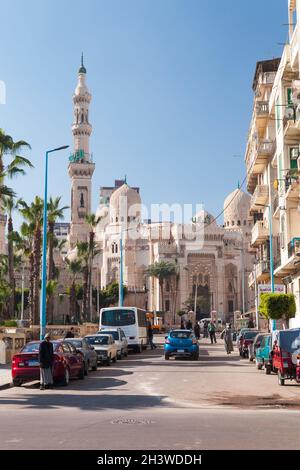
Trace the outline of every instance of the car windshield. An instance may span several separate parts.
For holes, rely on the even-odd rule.
[[[108,343],[108,337],[106,336],[94,336],[92,337],[88,337],[86,338],[90,345],[107,345]]]
[[[23,348],[21,352],[29,352],[27,353],[34,352],[39,352],[40,341],[35,343],[27,343]]]
[[[192,333],[191,331],[174,331],[170,333],[170,337],[173,338],[183,339],[187,339],[191,337]]]
[[[100,335],[105,334],[109,334],[115,339],[113,340],[118,340],[119,338],[118,332],[117,331],[113,331],[105,330],[105,333],[104,331],[100,331],[98,334]]]
[[[252,332],[248,331],[249,332],[245,332],[243,335],[244,339],[248,340],[250,339],[254,339],[257,335],[257,330],[256,332]]]
[[[135,313],[133,310],[125,309],[114,309],[116,310],[111,310],[103,311],[101,321],[102,325],[114,327],[130,325],[134,325],[136,322],[135,317]]]
[[[81,340],[71,339],[69,339],[65,340],[69,343],[70,343],[76,348],[82,348],[82,342]]]

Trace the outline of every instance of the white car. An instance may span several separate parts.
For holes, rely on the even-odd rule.
[[[128,355],[128,342],[124,332],[121,328],[103,328],[102,330],[98,331],[97,335],[110,334],[114,339],[117,346],[117,351],[118,359],[122,359],[123,357]]]
[[[94,348],[97,354],[98,363],[102,363],[110,366],[111,361],[116,362],[118,350],[115,342],[112,335],[108,334],[97,334],[95,335],[88,335],[85,337],[90,345]]]

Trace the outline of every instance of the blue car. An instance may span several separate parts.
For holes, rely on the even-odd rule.
[[[180,357],[188,357],[194,360],[199,360],[199,346],[197,338],[195,336],[192,330],[175,329],[177,330],[171,330],[165,338],[165,343],[164,347],[165,359],[168,360],[171,356]]]

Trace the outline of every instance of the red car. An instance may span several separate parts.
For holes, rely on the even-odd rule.
[[[63,340],[59,340],[55,341],[52,341],[54,352],[53,379],[55,383],[59,382],[63,385],[68,385],[70,378],[75,378],[84,379],[84,359],[83,354],[79,351],[71,344]],[[33,341],[26,344],[21,351],[13,356],[12,365],[12,374],[13,384],[20,387],[23,383],[38,380],[40,379],[39,356],[39,351],[40,341]]]

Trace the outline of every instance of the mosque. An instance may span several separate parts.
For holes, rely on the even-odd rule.
[[[201,209],[192,219],[190,223],[179,223],[171,218],[164,220],[142,219],[143,209],[140,188],[130,186],[125,179],[115,181],[114,186],[101,186],[99,204],[96,213],[100,220],[95,229],[95,238],[98,253],[94,260],[93,275],[93,285],[102,288],[119,279],[121,254],[122,254],[123,280],[127,290],[125,305],[135,305],[150,311],[165,312],[165,318],[168,324],[176,323],[176,312],[185,308],[187,300],[195,297],[195,292],[205,300],[201,314],[207,316],[214,310],[219,319],[230,320],[236,310],[247,312],[253,304],[253,295],[248,287],[248,276],[253,268],[253,254],[250,248],[251,231],[253,222],[249,212],[250,206],[250,196],[237,187],[224,201],[224,225],[220,226],[212,215]],[[89,144],[92,128],[89,118],[89,109],[92,98],[86,83],[87,72],[82,60],[78,75],[78,82],[73,96],[74,118],[72,129],[74,140],[74,148],[68,163],[68,172],[71,182],[71,223],[56,224],[55,231],[57,238],[67,238],[67,245],[64,252],[55,252],[55,263],[59,270],[58,294],[63,294],[70,283],[69,275],[65,267],[65,256],[71,259],[76,257],[76,245],[78,241],[88,241],[90,229],[85,217],[92,212],[91,205],[92,181],[95,165]],[[176,274],[164,280],[162,296],[158,279],[147,276],[146,271],[149,266],[160,261],[172,262],[176,269]],[[0,213],[0,249],[5,250],[4,233],[5,217]],[[68,306],[56,299],[55,306],[55,314],[57,321]]]

